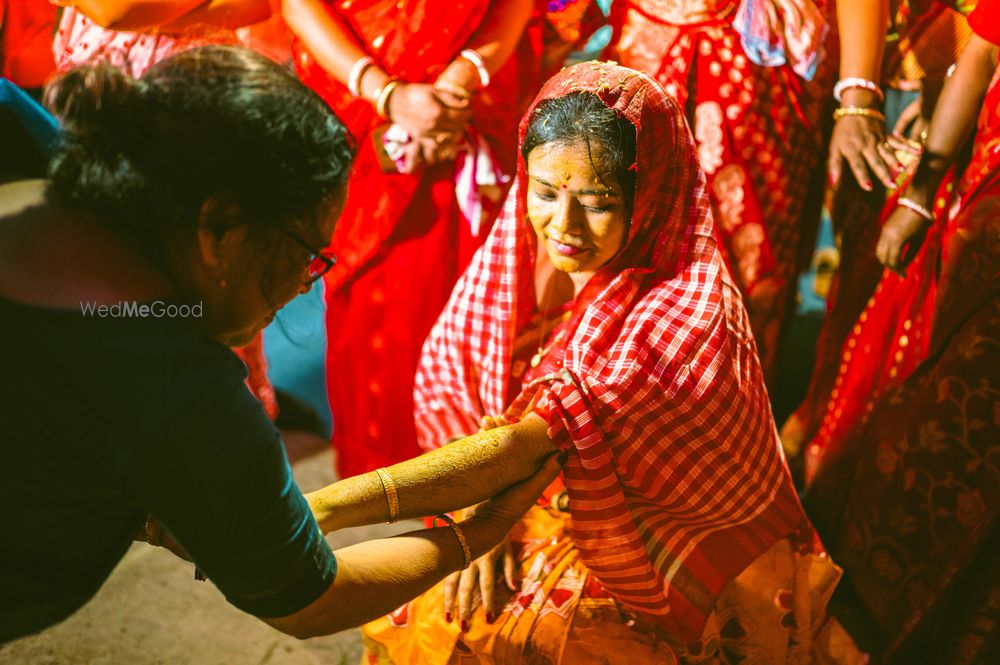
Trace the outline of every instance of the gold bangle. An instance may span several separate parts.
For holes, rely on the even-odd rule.
[[[378,93],[375,105],[375,109],[378,116],[386,120],[392,121],[388,114],[387,106],[391,94],[400,83],[399,79],[392,79],[381,88]]]
[[[449,526],[456,536],[462,548],[464,559],[463,570],[469,567],[472,561],[471,552],[466,538],[462,530],[452,517],[446,514],[439,514],[434,519],[434,524],[436,524],[436,520],[441,519]]]
[[[163,539],[162,528],[151,515],[148,515],[144,525],[144,531],[146,542],[153,546],[161,546]]]
[[[875,109],[867,107],[848,106],[839,108],[833,112],[833,118],[835,122],[846,116],[858,116],[870,118],[878,120],[884,123],[886,119],[884,114]]]
[[[388,523],[393,523],[397,521],[399,517],[399,502],[396,488],[393,480],[386,468],[380,468],[375,470],[381,482],[388,503],[389,515]]]

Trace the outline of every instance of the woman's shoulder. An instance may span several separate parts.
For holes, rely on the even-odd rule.
[[[165,276],[132,246],[93,216],[63,206],[53,199],[46,180],[28,180],[0,185],[0,296],[14,301],[56,309],[75,309],[80,303],[88,301],[110,303],[122,300],[145,300],[172,295],[173,288]]]

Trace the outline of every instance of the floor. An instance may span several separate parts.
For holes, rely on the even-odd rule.
[[[4,665],[356,665],[361,660],[360,632],[353,630],[322,638],[299,641],[284,635],[230,606],[212,584],[194,581],[192,565],[177,558],[165,550],[138,543],[132,547],[95,598],[68,620],[39,634],[0,647],[0,662]],[[333,482],[332,455],[325,441],[307,437],[285,436],[299,486],[306,492]],[[334,548],[421,527],[419,523],[401,523],[344,530],[327,537]]]

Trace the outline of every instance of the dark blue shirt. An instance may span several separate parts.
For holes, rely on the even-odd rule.
[[[44,628],[70,615],[92,597],[127,550],[149,512],[157,518],[236,607],[260,617],[287,616],[312,603],[331,585],[337,563],[291,474],[278,432],[244,384],[247,369],[227,347],[202,337],[191,319],[86,317],[79,312],[38,308],[0,298],[0,567],[0,643]]]

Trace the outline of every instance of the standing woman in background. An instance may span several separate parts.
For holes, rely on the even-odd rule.
[[[819,462],[805,496],[806,509],[845,575],[833,601],[834,611],[859,642],[887,663],[996,663],[1000,657],[1000,436],[1000,89],[997,55],[1000,42],[1000,1],[982,0],[968,18],[974,32],[943,89],[928,128],[924,150],[912,178],[887,205],[875,255],[886,269],[868,306],[856,320],[841,354],[837,379],[839,390],[823,414],[820,431],[807,448],[811,459],[815,445]],[[974,133],[970,160],[965,148]]]
[[[201,45],[238,43],[235,29],[267,20],[273,12],[268,0],[167,0],[151,3],[140,0],[57,0],[58,4],[65,5],[53,45],[53,51],[58,71],[66,71],[75,66],[102,61],[127,69],[133,77],[139,77],[152,65],[174,53]]]
[[[319,0],[283,0],[283,16],[296,37],[295,62],[299,77],[326,100],[358,140],[359,156],[350,184],[347,206],[336,227],[333,243],[338,249],[339,263],[327,274],[328,382],[339,476],[346,477],[419,455],[413,419],[413,380],[421,346],[456,281],[487,232],[515,162],[517,120],[538,76],[540,40],[536,34],[523,35],[533,13],[533,0],[510,0],[500,3],[477,0],[384,0],[354,3]]]
[[[619,0],[612,5],[611,21],[615,31],[611,50],[613,59],[650,75],[679,100],[697,141],[700,165],[705,172],[723,254],[744,295],[764,373],[772,390],[777,346],[793,302],[797,276],[810,255],[820,211],[819,159],[822,145],[820,113],[826,90],[821,45],[827,30],[822,1],[802,0],[781,3],[780,17],[785,27],[768,23],[767,12],[772,10],[756,0],[703,0],[681,3],[658,0]]]
[[[946,75],[971,34],[965,15],[975,6],[975,0],[936,1],[892,0],[840,0],[837,4],[840,50],[840,80],[834,91],[843,110],[838,112],[830,143],[829,162],[830,186],[835,188],[831,213],[839,251],[839,269],[829,292],[826,316],[818,340],[810,385],[799,407],[782,427],[782,443],[790,457],[799,455],[803,444],[816,436],[825,407],[841,388],[836,382],[842,345],[868,301],[883,271],[874,254],[879,232],[878,218],[885,201],[887,187],[892,190],[907,164],[913,162],[919,151],[919,143]]]

